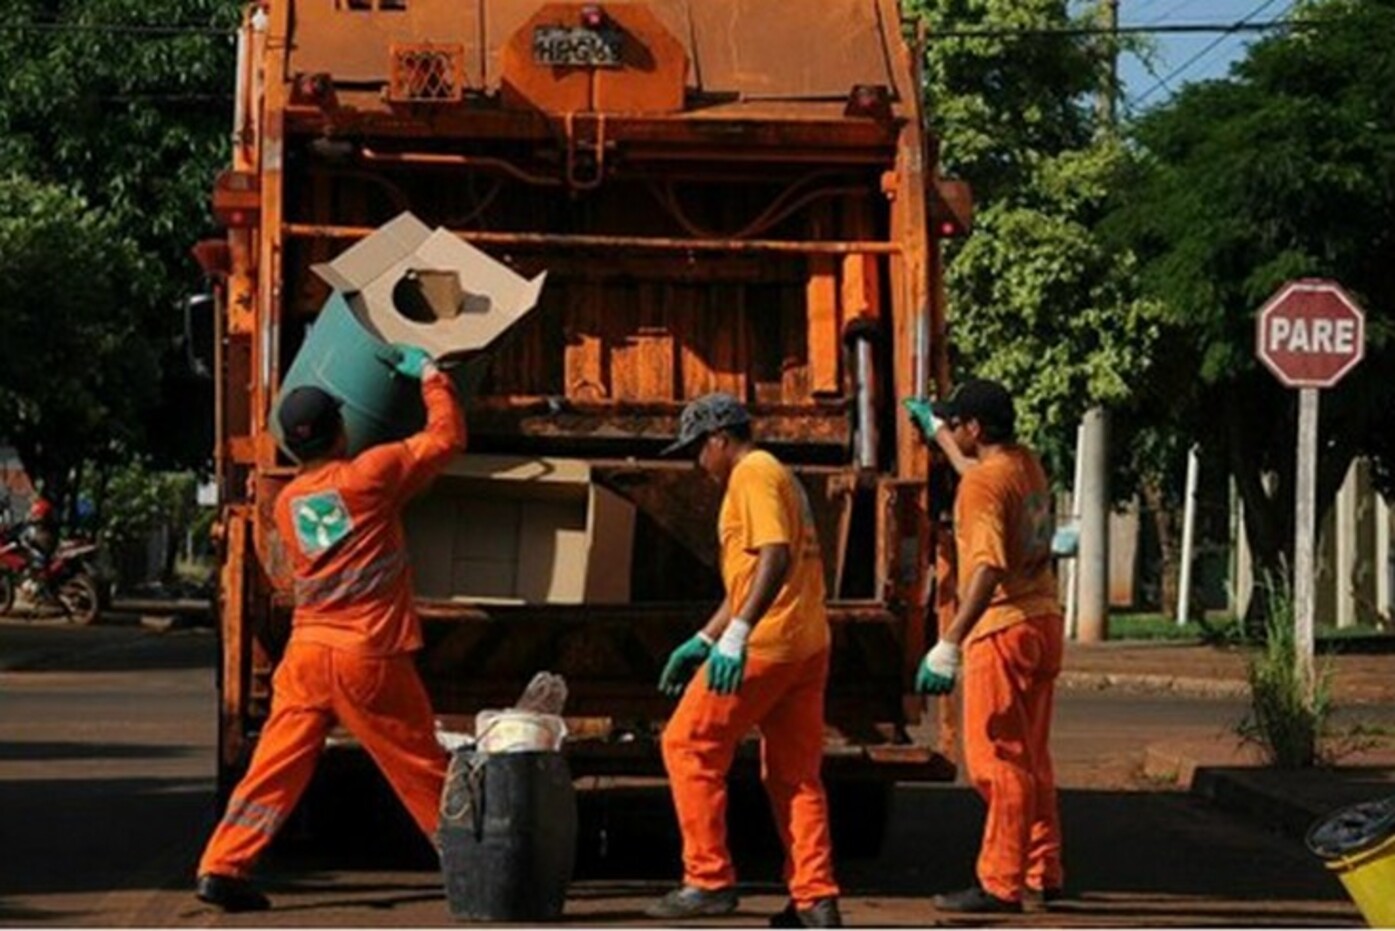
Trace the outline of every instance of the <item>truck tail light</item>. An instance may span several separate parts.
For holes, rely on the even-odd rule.
[[[848,117],[868,117],[880,120],[888,120],[892,117],[890,91],[886,85],[871,85],[857,84],[851,89],[844,113]]]
[[[580,13],[582,26],[588,29],[595,30],[601,29],[606,23],[607,17],[601,6],[597,4],[589,4],[582,6]]]
[[[260,216],[260,193],[258,176],[252,172],[227,170],[222,172],[215,181],[212,206],[213,214],[218,223],[227,228],[245,228],[258,225]]]
[[[954,238],[968,235],[973,229],[973,208],[971,188],[967,182],[960,180],[937,179],[928,193],[928,215],[932,234],[938,238]]]

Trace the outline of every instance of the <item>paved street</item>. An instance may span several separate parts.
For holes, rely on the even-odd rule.
[[[332,846],[294,839],[265,862],[265,884],[277,910],[248,917],[225,916],[199,905],[189,893],[193,864],[212,818],[214,636],[207,629],[153,633],[134,626],[84,629],[0,625],[0,658],[26,649],[40,667],[0,673],[0,807],[5,817],[0,859],[0,923],[36,926],[438,926],[452,924],[436,877],[419,847],[393,850],[354,841],[352,824]],[[1144,745],[1157,738],[1207,736],[1224,741],[1240,707],[1233,701],[1069,691],[1060,700],[1056,742],[1063,796],[1069,882],[1078,895],[1061,910],[1010,920],[1020,925],[1360,925],[1359,918],[1337,882],[1296,842],[1251,826],[1174,790],[1144,781],[1138,771]],[[928,896],[969,882],[982,807],[963,785],[901,787],[896,794],[891,835],[879,859],[842,861],[846,917],[852,924],[970,926],[933,912]],[[644,924],[638,910],[676,876],[676,852],[661,791],[630,790],[602,810],[591,800],[583,812],[588,824],[606,823],[605,857],[595,832],[587,844],[567,915],[583,924]],[[757,852],[743,861],[744,904],[727,925],[758,925],[784,902],[775,884],[779,864]]]

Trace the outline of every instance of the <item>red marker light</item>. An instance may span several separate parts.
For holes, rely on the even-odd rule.
[[[582,7],[580,13],[582,25],[586,28],[594,30],[599,29],[605,24],[606,18],[606,14],[600,6],[595,4],[589,4]]]

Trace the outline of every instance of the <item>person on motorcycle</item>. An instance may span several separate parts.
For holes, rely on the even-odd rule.
[[[53,505],[46,498],[37,497],[32,504],[26,519],[18,529],[17,539],[25,551],[29,561],[29,583],[36,590],[40,587],[58,544],[58,530]]]

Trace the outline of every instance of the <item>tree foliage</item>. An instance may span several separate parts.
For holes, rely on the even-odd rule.
[[[0,312],[5,334],[0,380],[0,436],[10,434],[31,473],[62,487],[82,459],[148,448],[166,458],[203,459],[208,449],[201,435],[184,429],[189,416],[171,417],[171,405],[198,395],[177,381],[175,347],[181,328],[174,301],[199,282],[188,248],[211,228],[207,207],[209,181],[225,154],[231,107],[233,47],[228,36],[194,32],[158,34],[122,27],[235,24],[240,4],[226,0],[0,0],[0,81],[0,178],[4,178],[4,254],[0,256]]]
[[[1045,454],[1058,481],[1069,475],[1075,425],[1085,409],[1098,403],[1128,405],[1151,364],[1158,333],[1158,305],[1136,296],[1135,263],[1127,250],[1107,249],[1095,229],[1125,161],[1122,148],[1096,119],[1088,95],[1106,89],[1099,49],[1080,36],[1043,35],[1039,31],[1072,25],[1067,3],[1056,0],[917,0],[909,5],[927,24],[926,97],[932,129],[939,140],[942,170],[969,180],[976,195],[975,233],[949,255],[948,284],[956,378],[975,373],[1000,379],[1017,394],[1023,435]],[[935,34],[965,27],[991,27],[1007,34],[969,37]]]
[[[1395,226],[1395,56],[1390,55],[1390,36],[1395,34],[1395,0],[1325,0],[1302,5],[1298,15],[1323,25],[1258,42],[1228,78],[1187,87],[1166,106],[1143,117],[1136,128],[1137,156],[1103,231],[1110,241],[1139,254],[1145,291],[1165,307],[1165,353],[1144,406],[1160,421],[1170,417],[1206,446],[1223,454],[1246,504],[1247,532],[1262,567],[1279,571],[1291,546],[1295,459],[1296,393],[1282,387],[1254,358],[1254,314],[1285,280],[1308,276],[1338,279],[1364,304],[1368,317],[1368,359],[1337,388],[1323,392],[1320,420],[1319,508],[1326,511],[1354,455],[1373,455],[1388,483],[1395,456],[1395,386],[1388,377],[1395,310]]]
[[[48,494],[62,499],[72,467],[108,445],[132,442],[131,424],[139,422],[139,413],[154,401],[157,385],[150,376],[156,365],[154,348],[140,336],[140,317],[131,312],[131,282],[141,257],[108,216],[91,208],[83,198],[60,187],[14,177],[0,181],[0,333],[0,423],[33,477],[42,481]]]

